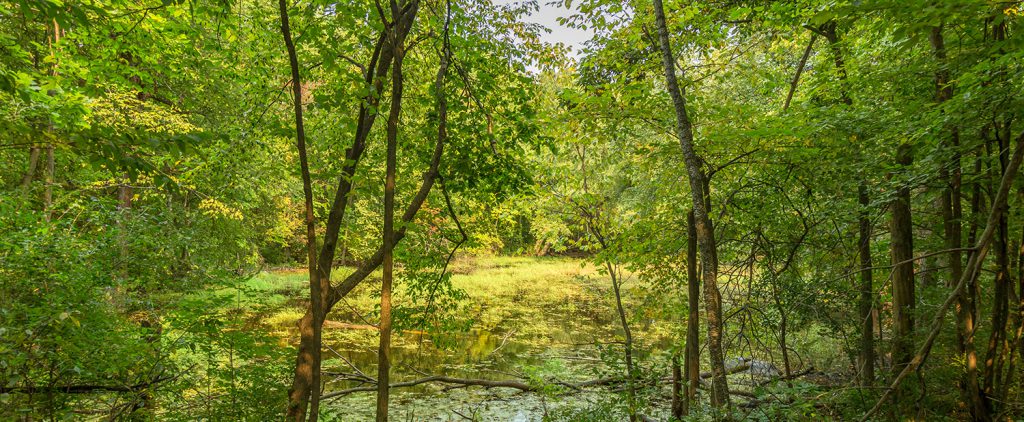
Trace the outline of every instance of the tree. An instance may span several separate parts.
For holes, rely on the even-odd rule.
[[[683,151],[690,185],[697,236],[701,252],[701,265],[704,283],[705,305],[707,316],[709,353],[713,374],[713,387],[712,404],[728,409],[730,405],[721,341],[722,337],[722,323],[721,296],[717,286],[718,271],[717,252],[714,235],[714,229],[709,214],[706,192],[707,179],[701,167],[701,158],[695,154],[693,143],[693,132],[687,111],[684,94],[677,81],[675,67],[666,24],[664,9],[661,0],[655,0],[654,4],[659,42],[668,90],[676,112],[676,133]]]

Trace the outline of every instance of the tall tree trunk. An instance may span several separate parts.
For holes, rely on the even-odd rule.
[[[962,180],[959,129],[956,125],[949,127],[948,145],[944,140],[939,146],[948,147],[953,151],[948,166],[940,166],[939,179],[947,183],[942,193],[940,205],[943,219],[945,247],[949,250],[950,286],[963,276],[963,263],[960,249],[962,245],[962,196],[961,192]],[[953,87],[950,80],[942,26],[932,27],[929,39],[938,67],[935,73],[935,99],[940,106],[953,97]],[[973,291],[973,287],[961,291],[956,304],[957,330],[957,350],[969,367],[976,366],[976,357],[973,351],[973,340],[970,354],[968,350],[967,339],[973,336],[973,318],[968,301],[969,292]],[[965,402],[969,404],[970,410],[975,419],[987,419],[987,405],[977,384],[976,374],[969,369],[964,372],[962,383],[962,393]]]
[[[381,285],[378,363],[376,417],[377,422],[384,422],[388,420],[388,407],[390,386],[389,377],[390,373],[391,310],[391,298],[393,279],[393,249],[395,244],[394,221],[394,201],[396,180],[398,126],[401,113],[403,86],[402,66],[404,57],[404,38],[399,38],[397,33],[393,32],[389,34],[393,51],[392,88],[392,103],[387,124],[386,155],[386,171],[384,193],[383,243],[384,249],[382,281]],[[391,1],[392,16],[401,16],[401,11],[396,2]]]
[[[317,265],[323,307],[320,318],[314,319],[311,307],[298,322],[300,337],[292,386],[289,391],[290,403],[287,420],[304,421],[306,408],[313,383],[312,377],[315,351],[319,349],[319,343],[314,344],[313,338],[314,326],[321,327],[327,314],[340,297],[333,296],[334,292],[331,286],[331,276],[338,237],[353,186],[352,182],[359,161],[366,147],[366,139],[376,119],[379,102],[379,96],[371,94],[364,98],[359,107],[356,130],[353,143],[346,151],[346,158],[325,229],[324,238]],[[391,63],[391,49],[388,45],[385,34],[381,33],[370,60],[365,77],[365,82],[374,88],[371,92],[383,92],[383,77],[389,70]],[[366,277],[364,275],[354,279],[353,286]]]
[[[875,354],[873,332],[873,316],[874,298],[871,245],[872,227],[869,208],[870,202],[865,183],[861,182],[858,186],[858,204],[860,208],[858,220],[859,231],[858,250],[860,265],[860,276],[858,308],[861,325],[859,352],[859,364],[858,379],[861,386],[869,387],[873,384],[875,376]]]
[[[723,326],[721,296],[717,282],[718,269],[717,254],[713,225],[705,201],[707,177],[701,167],[702,161],[695,151],[693,143],[693,129],[688,115],[684,93],[677,80],[674,57],[672,53],[662,0],[653,0],[663,68],[666,77],[667,89],[672,99],[676,117],[676,125],[675,130],[683,153],[691,191],[697,236],[701,254],[706,314],[708,329],[708,347],[713,379],[711,402],[713,406],[725,408],[728,413],[731,406],[724,362],[724,352],[722,348]]]
[[[969,275],[967,285],[960,294],[962,298],[957,302],[962,305],[961,330],[964,334],[965,378],[965,388],[969,401],[972,419],[984,421],[991,420],[991,404],[988,396],[984,394],[979,378],[979,362],[975,340],[977,318],[978,272]],[[982,168],[981,153],[979,148],[974,165],[974,181],[971,186],[971,216],[968,234],[968,244],[975,244],[978,232],[978,219],[982,211],[981,207],[982,189],[980,179]],[[968,262],[977,251],[971,251],[967,256]]]
[[[913,241],[910,186],[899,186],[895,198],[890,205],[892,211],[891,224],[891,259],[894,266],[892,284],[894,329],[892,350],[893,370],[894,376],[900,373],[909,364],[913,354],[913,348],[915,295],[913,253]],[[908,144],[901,144],[897,149],[896,161],[903,171],[907,171],[912,163],[912,147]],[[899,403],[901,396],[897,391],[895,402]]]
[[[304,352],[309,356],[300,356],[296,366],[308,370],[309,374],[304,374],[301,381],[309,383],[305,389],[308,393],[309,421],[316,421],[318,417],[320,390],[320,375],[322,323],[314,323],[323,319],[323,304],[319,274],[317,270],[317,251],[311,182],[306,150],[302,103],[302,83],[299,72],[299,64],[295,47],[290,32],[286,0],[279,0],[279,9],[281,21],[281,30],[287,50],[291,70],[293,103],[296,132],[296,145],[299,156],[301,176],[303,185],[306,232],[306,243],[310,298],[310,305],[308,310],[311,320],[309,325],[300,330],[300,336],[310,338],[311,347]],[[290,399],[290,407],[302,408],[293,415],[296,421],[303,421],[307,401],[307,397],[297,397],[293,393]],[[303,366],[302,361],[309,361],[311,365]],[[297,373],[296,381],[300,381]]]
[[[982,389],[990,399],[996,395],[1003,360],[1002,347],[1006,337],[1006,327],[1009,309],[1009,300],[1008,296],[1010,287],[1008,261],[1008,237],[1007,216],[1008,202],[1000,204],[993,200],[991,213],[998,216],[998,228],[993,244],[996,272],[994,283],[993,302],[991,313],[991,330],[984,364]],[[1003,111],[997,108],[992,111],[992,123],[995,140],[994,145],[991,139],[986,145],[991,155],[993,146],[997,148],[994,152],[1000,164],[1000,170],[1005,172],[1009,151],[1011,117],[1007,117],[1001,127],[998,120]],[[1007,29],[1001,5],[997,7],[986,21],[986,25],[992,24],[991,40],[994,47],[1000,54],[1004,53],[1003,43],[1006,39]],[[987,84],[1007,82],[1001,74],[1001,65],[994,62]],[[998,182],[994,163],[988,167],[993,186]],[[989,401],[994,405],[998,402]]]
[[[871,246],[871,239],[873,229],[869,211],[870,201],[866,176],[862,175],[858,184],[858,205],[860,209],[858,213],[858,253],[860,272],[858,314],[862,321],[859,349],[859,363],[858,380],[862,386],[870,386],[875,378],[875,350],[873,332],[878,312],[874,307],[874,298]],[[854,103],[848,86],[848,75],[840,44],[835,21],[829,21],[819,29],[829,43],[835,67],[840,80],[840,101],[848,107]]]
[[[985,359],[983,389],[986,395],[990,397],[995,397],[997,387],[1000,382],[1001,368],[1004,359],[1003,348],[1006,335],[1006,326],[1008,321],[1010,288],[1008,238],[1008,202],[992,212],[998,213],[998,223],[996,235],[993,242],[993,251],[995,260],[996,272],[994,283],[993,304],[991,312],[991,330]],[[1000,166],[1000,171],[1004,173],[1008,163],[1009,149],[1009,139],[1005,134],[996,137],[998,143],[996,153]],[[997,184],[994,164],[990,169],[993,179]]]
[[[695,219],[692,209],[687,216],[687,272],[688,294],[688,309],[687,334],[685,354],[685,369],[687,382],[686,401],[685,399],[686,409],[684,413],[689,414],[689,410],[696,404],[696,392],[700,381],[699,356],[699,304],[700,288],[698,274],[697,247],[697,237]]]

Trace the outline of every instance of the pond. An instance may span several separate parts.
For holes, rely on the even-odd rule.
[[[468,331],[451,335],[439,345],[422,332],[396,332],[393,341],[391,381],[395,383],[436,375],[473,379],[526,381],[531,378],[575,382],[609,376],[609,365],[602,360],[601,350],[605,349],[609,361],[617,359],[622,349],[615,341],[621,337],[610,294],[610,281],[579,260],[543,258],[480,258],[457,265],[452,283],[467,292],[466,317],[474,323]],[[528,393],[508,388],[457,387],[438,383],[426,383],[411,387],[393,389],[390,414],[394,420],[496,420],[539,421],[546,413],[570,403],[576,407],[615,395],[603,390],[575,392],[567,395]],[[376,379],[377,331],[364,316],[372,312],[376,297],[368,286],[338,304],[325,325],[324,376],[328,393],[362,385],[338,374],[363,374]],[[371,390],[333,398],[322,404],[327,419],[360,421],[373,419],[375,395]],[[651,345],[665,340],[664,328],[650,321],[633,329]]]

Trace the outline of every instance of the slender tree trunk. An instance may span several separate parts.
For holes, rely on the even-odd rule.
[[[633,338],[624,306],[621,298],[620,279],[616,265],[610,260],[606,260],[604,264],[611,280],[615,299],[616,310],[624,335],[624,357],[626,368],[625,378],[626,382],[627,404],[628,417],[631,422],[638,421],[637,414],[635,374],[633,359]],[[583,215],[586,221],[587,229],[597,241],[602,251],[606,252],[611,250],[601,229],[602,225],[600,218],[601,212],[600,203],[595,211],[583,209]],[[583,194],[589,194],[587,172],[586,149],[578,147],[576,151],[580,161],[580,172],[583,176],[582,181]],[[673,406],[675,406],[675,398],[673,398]]]
[[[939,179],[948,182],[942,193],[940,205],[944,224],[945,247],[949,250],[950,286],[963,276],[962,254],[959,250],[962,246],[962,196],[961,191],[962,177],[958,126],[950,126],[948,144],[952,152],[949,165],[940,167]],[[973,351],[973,340],[970,354],[968,350],[967,339],[973,336],[973,317],[968,298],[974,287],[970,287],[961,291],[956,304],[957,330],[957,350],[969,367],[976,367],[976,357]],[[950,80],[943,34],[943,26],[932,27],[929,39],[939,68],[935,73],[935,99],[941,105],[953,97],[953,89]],[[968,404],[975,419],[987,419],[986,404],[977,385],[977,379],[974,371],[966,369],[962,383],[963,400]]]
[[[629,419],[632,422],[638,421],[637,414],[636,392],[635,377],[635,369],[633,359],[633,338],[621,297],[620,285],[621,281],[616,268],[608,261],[606,267],[612,280],[613,289],[615,296],[617,312],[624,332],[624,353],[626,368],[627,395]],[[602,240],[602,247],[606,248],[604,244]]]
[[[869,213],[870,202],[866,186],[862,181],[858,186],[858,204],[860,208],[858,220],[859,231],[858,250],[860,265],[860,276],[858,308],[858,314],[861,321],[858,380],[861,386],[867,387],[873,384],[875,376],[875,370],[874,366],[875,358],[873,330],[873,319],[874,291],[873,287],[871,246],[872,226]]]
[[[31,146],[29,152],[29,160],[28,167],[22,179],[21,183],[22,189],[29,189],[37,172],[38,163],[41,150],[38,146]]]
[[[671,358],[672,381],[671,413],[673,420],[680,420],[687,410],[687,406],[684,389],[684,372],[681,366],[679,352],[674,352]]]
[[[913,357],[913,349],[915,294],[913,259],[913,242],[910,191],[910,186],[899,186],[894,201],[889,205],[892,211],[891,224],[891,260],[894,266],[892,284],[894,329],[892,351],[894,377],[903,371]],[[903,171],[907,171],[912,163],[912,147],[907,144],[901,144],[897,151],[896,161]],[[902,396],[897,392],[895,400],[898,404]]]
[[[46,162],[44,179],[45,183],[44,196],[43,194],[44,210],[44,216],[47,221],[51,220],[53,196],[53,187],[55,166],[54,147],[51,143],[46,149]]]
[[[717,254],[713,225],[704,199],[709,193],[706,188],[707,178],[701,167],[702,161],[695,151],[693,143],[693,129],[688,115],[684,93],[677,80],[674,57],[672,53],[662,0],[653,0],[663,68],[666,77],[667,89],[672,99],[676,117],[676,133],[683,153],[690,186],[698,241],[701,254],[706,314],[708,329],[708,348],[712,371],[713,384],[711,401],[713,406],[724,408],[728,413],[731,407],[722,346],[723,328],[721,297],[717,282],[718,269]]]
[[[687,387],[684,413],[689,414],[690,409],[696,404],[696,393],[699,383],[700,372],[699,365],[699,304],[700,288],[698,274],[697,247],[697,237],[695,219],[692,209],[687,216],[687,225],[688,229],[687,240],[687,273],[688,295],[688,307],[687,336],[685,354],[685,367],[687,383]]]
[[[875,351],[873,329],[876,323],[877,311],[874,307],[874,299],[871,246],[871,240],[873,228],[870,217],[870,200],[866,177],[861,176],[858,186],[858,205],[861,209],[858,213],[858,251],[860,271],[858,314],[862,321],[860,337],[858,379],[861,386],[871,386],[875,377]],[[834,20],[821,26],[820,30],[829,43],[835,67],[840,79],[840,90],[841,102],[849,107],[854,103],[848,89],[848,76]]]
[[[296,366],[305,368],[302,364],[305,360],[311,363],[308,367],[309,374],[303,374],[302,382],[309,381],[306,388],[308,392],[309,420],[315,422],[318,418],[320,387],[321,342],[323,311],[323,298],[317,265],[317,251],[311,182],[306,150],[302,103],[302,82],[299,72],[299,64],[295,47],[290,32],[286,0],[279,0],[279,9],[281,21],[281,30],[288,53],[292,80],[294,117],[296,129],[296,145],[300,162],[300,168],[303,187],[306,230],[306,243],[310,298],[309,314],[311,319],[309,329],[300,331],[300,335],[304,337],[309,336],[312,347],[305,351],[310,356],[300,356]],[[304,420],[307,396],[297,397],[292,394],[289,406],[302,408],[294,414],[296,422]]]
[[[978,272],[969,276],[967,284],[958,301],[962,306],[962,325],[961,330],[964,334],[965,378],[965,388],[969,401],[972,419],[982,421],[991,420],[991,404],[988,397],[983,392],[979,377],[979,361],[975,341],[977,313]],[[971,217],[968,235],[968,244],[975,244],[978,230],[978,219],[982,212],[981,208],[982,188],[979,180],[975,180],[972,185],[971,194]],[[980,177],[982,169],[980,150],[974,164],[974,171],[975,179]],[[977,251],[971,251],[967,256],[968,262]]]
[[[791,103],[791,101],[798,85],[800,77],[805,67],[810,54],[813,50],[813,46],[817,38],[817,33],[812,33],[807,46],[799,61],[797,69],[793,78],[790,83],[790,87],[785,100],[783,110],[787,110]]]
[[[996,397],[996,390],[999,386],[1002,366],[1004,358],[1003,349],[1009,312],[1009,297],[1010,291],[1008,236],[1008,201],[992,212],[998,213],[998,223],[996,235],[993,242],[993,248],[996,270],[991,317],[991,330],[985,359],[983,391],[990,397]],[[1008,163],[1009,149],[1009,140],[1004,136],[997,136],[998,144],[996,153],[1000,164],[999,169],[1004,173]],[[994,183],[998,183],[994,165],[990,167]]]
[[[404,38],[398,38],[398,33],[391,33],[391,38],[394,60],[392,72],[392,103],[387,126],[386,169],[384,200],[383,243],[384,247],[383,272],[381,288],[380,317],[380,337],[378,353],[377,402],[376,421],[383,422],[388,420],[390,356],[391,326],[391,298],[393,279],[393,249],[395,244],[394,221],[394,202],[396,178],[398,125],[401,112],[403,85],[402,65],[404,57]],[[401,12],[396,3],[392,1],[392,16],[400,16]]]
[[[791,364],[788,352],[787,336],[788,326],[788,313],[783,305],[778,288],[774,284],[777,280],[773,282],[773,300],[780,315],[779,336],[779,346],[782,354],[784,375],[787,379],[788,385],[792,385],[788,379],[791,375],[792,371]]]

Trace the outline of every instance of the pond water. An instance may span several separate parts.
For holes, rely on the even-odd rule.
[[[571,260],[532,260],[523,262],[476,263],[471,273],[453,276],[453,283],[467,292],[473,328],[465,332],[452,334],[440,347],[422,333],[394,333],[391,383],[411,380],[430,375],[493,380],[527,380],[531,378],[575,382],[609,376],[609,366],[601,360],[601,345],[617,357],[622,348],[612,343],[620,333],[605,278]],[[394,420],[437,421],[473,420],[538,421],[548,412],[569,405],[579,408],[602,399],[613,399],[616,395],[600,389],[563,395],[520,392],[509,388],[453,388],[448,384],[427,383],[393,390],[390,413]],[[370,377],[376,378],[377,331],[362,320],[355,308],[372,306],[372,301],[356,298],[350,312],[336,312],[325,326],[324,372],[355,374],[355,368]],[[332,398],[322,406],[327,420],[373,420],[375,395],[372,391]],[[326,393],[362,385],[356,382],[325,375]],[[658,337],[650,325],[633,329],[652,340]]]
[[[392,382],[404,381],[435,374],[461,378],[496,380],[526,380],[530,374],[563,377],[567,380],[589,379],[601,365],[594,347],[569,348],[557,343],[546,345],[515,340],[506,333],[501,334],[485,330],[475,329],[461,336],[454,347],[441,349],[434,347],[430,340],[414,334],[399,335],[392,353]],[[476,387],[448,389],[446,385],[429,383],[392,391],[391,415],[398,420],[465,420],[464,416],[480,420],[536,421],[541,419],[546,410],[563,405],[568,398],[548,397],[506,388],[487,389]],[[344,358],[329,359],[330,350],[325,353],[325,368],[332,366],[341,371],[352,372],[348,362],[375,378],[376,350],[366,350],[350,343],[335,343],[330,347]],[[373,418],[374,392],[361,392],[331,400],[325,407],[336,411],[340,420],[369,420]],[[357,385],[351,382],[328,383],[328,392]],[[574,393],[572,400],[581,400]]]

